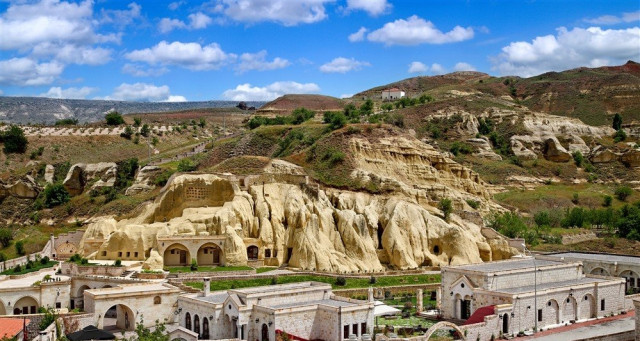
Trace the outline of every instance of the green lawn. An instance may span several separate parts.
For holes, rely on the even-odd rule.
[[[50,261],[44,264],[43,264],[38,261],[34,261],[31,268],[29,270],[26,265],[21,265],[21,270],[16,272],[15,268],[11,269],[9,269],[1,273],[0,274],[5,275],[19,275],[33,272],[37,271],[41,269],[48,268],[52,267],[59,263],[56,261]]]
[[[171,273],[175,273],[198,272],[217,272],[232,271],[236,271],[253,270],[253,268],[246,266],[198,266],[197,271],[192,271],[190,266],[173,266],[171,267],[165,267],[165,271],[169,271]]]
[[[275,270],[278,268],[276,267],[259,267],[261,268],[257,268],[256,271],[258,273],[263,273]]]
[[[419,284],[434,283],[439,283],[441,279],[439,274],[435,275],[411,275],[397,276],[379,277],[375,284],[371,284],[369,278],[347,278],[345,286],[339,286],[335,284],[335,278],[327,276],[309,275],[277,276],[277,284],[295,283],[309,281],[321,282],[331,284],[334,289],[366,288],[370,286],[375,287],[380,287]],[[210,287],[212,291],[236,288],[244,288],[271,285],[273,276],[263,278],[254,278],[243,280],[230,280],[212,281]],[[186,282],[185,285],[200,289],[204,288],[202,282]]]

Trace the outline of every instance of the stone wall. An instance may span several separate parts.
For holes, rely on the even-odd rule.
[[[124,273],[128,269],[123,266],[118,267],[114,266],[98,265],[79,265],[75,263],[69,262],[63,262],[61,266],[62,274],[69,275],[92,275],[103,276],[118,277]]]
[[[56,259],[66,259],[78,252],[80,242],[84,234],[85,230],[78,230],[72,232],[61,234],[54,238],[54,253]]]
[[[10,259],[0,263],[0,272],[4,271],[8,269],[13,268],[17,265],[25,265],[29,260],[34,260],[38,254],[41,258],[46,256],[52,258],[52,252],[53,250],[51,241],[48,241],[40,252],[38,252],[20,257]]]
[[[418,289],[421,289],[426,292],[433,291],[440,291],[440,283],[434,283],[432,284],[422,284],[399,286],[377,287],[373,287],[374,294],[374,298],[379,299],[383,299],[386,291],[389,291],[393,295],[408,293],[415,294]],[[355,289],[334,289],[333,292],[336,295],[344,297],[368,297],[368,288],[357,288]]]
[[[565,245],[569,245],[578,243],[586,241],[594,240],[598,239],[598,238],[594,232],[590,231],[586,232],[577,234],[565,235],[562,236],[562,244]]]

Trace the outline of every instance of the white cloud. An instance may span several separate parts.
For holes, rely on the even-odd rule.
[[[286,94],[301,94],[316,93],[320,91],[320,88],[314,83],[305,83],[303,84],[291,81],[285,81],[281,82],[276,82],[264,87],[254,87],[247,83],[239,85],[234,89],[225,90],[222,96],[226,99],[236,101],[268,101],[277,98]]]
[[[33,55],[41,57],[52,57],[56,60],[67,64],[94,65],[101,65],[110,61],[112,50],[100,47],[96,47],[69,45],[58,46],[52,43],[41,43],[33,48]]]
[[[430,68],[432,74],[439,75],[446,73],[446,69],[441,65],[437,63],[433,63]]]
[[[185,23],[178,19],[162,18],[158,24],[158,28],[161,33],[167,33],[175,29],[185,28],[187,27]]]
[[[324,64],[319,68],[321,72],[326,73],[345,73],[351,71],[355,71],[359,70],[363,67],[372,65],[370,63],[362,61],[358,61],[353,58],[348,59],[343,57],[339,57],[332,60],[331,62]]]
[[[171,95],[167,98],[169,99],[164,100],[164,102],[185,102],[187,101],[186,97],[178,95]]]
[[[205,28],[213,22],[212,18],[201,12],[188,15],[189,25],[178,19],[162,18],[158,24],[158,28],[161,33],[167,33],[175,29],[190,29],[192,30]]]
[[[474,30],[470,27],[464,28],[460,26],[456,26],[450,31],[445,33],[437,29],[433,23],[414,15],[405,20],[399,19],[393,22],[386,23],[383,27],[368,34],[367,37],[369,41],[384,43],[386,45],[417,45],[425,43],[434,44],[440,44],[464,41],[473,38],[474,34]]]
[[[347,0],[347,10],[362,10],[373,16],[380,15],[392,7],[386,0]]]
[[[420,73],[427,72],[428,70],[428,66],[421,62],[415,61],[411,63],[410,62],[408,72],[411,73]]]
[[[640,11],[636,11],[634,12],[626,12],[619,16],[609,15],[605,15],[595,18],[588,18],[582,20],[586,22],[595,25],[614,25],[614,24],[634,22],[640,21]]]
[[[16,85],[21,86],[34,86],[50,84],[63,72],[65,66],[60,63],[54,61],[46,63],[41,63],[29,58],[12,58],[12,59],[0,61],[0,84]]]
[[[173,11],[177,10],[178,8],[184,4],[185,4],[185,1],[175,1],[177,2],[173,2],[168,5],[168,8]]]
[[[101,9],[102,17],[101,23],[108,23],[116,25],[122,27],[130,24],[136,19],[141,17],[141,6],[134,2],[128,5],[129,10],[107,10]]]
[[[349,98],[353,97],[353,94],[343,94],[341,95],[340,96],[341,99]]]
[[[454,67],[454,71],[476,71],[476,70],[471,64],[464,62],[457,62]]]
[[[38,97],[56,98],[73,99],[84,99],[90,94],[98,90],[97,88],[89,87],[74,88],[74,87],[63,89],[60,87],[52,87],[45,93],[41,93]]]
[[[145,62],[154,65],[158,64],[163,65],[178,65],[193,70],[208,70],[217,69],[223,65],[235,60],[237,56],[233,54],[228,54],[223,51],[218,44],[214,43],[202,47],[199,43],[183,43],[178,41],[170,43],[162,41],[153,47],[140,50],[136,50],[125,54],[125,58],[134,61]]]
[[[328,16],[325,12],[325,3],[333,2],[335,0],[221,0],[222,7],[215,7],[232,20],[245,23],[274,22],[282,24],[286,26],[294,26],[302,23],[307,24],[318,22],[323,20]]]
[[[159,76],[169,71],[167,67],[151,68],[145,68],[139,65],[128,63],[126,63],[121,70],[124,73],[129,74],[136,77],[140,77]]]
[[[517,75],[527,77],[550,71],[556,71],[583,66],[600,66],[606,64],[621,64],[629,59],[640,60],[640,27],[615,30],[604,30],[599,27],[581,28],[575,28],[571,30],[562,27],[557,30],[557,35],[549,35],[536,37],[530,42],[520,41],[514,42],[502,48],[502,53],[492,59],[493,70],[497,70],[504,75]]]
[[[157,86],[153,84],[143,83],[133,83],[135,84],[122,83],[121,85],[115,88],[113,94],[104,98],[110,100],[139,101],[170,102],[169,101],[177,102],[175,101],[186,101],[185,97],[177,95],[171,95],[169,87],[167,85]]]
[[[267,50],[262,50],[257,53],[253,54],[249,53],[244,53],[239,57],[240,63],[234,69],[239,73],[243,73],[247,71],[254,70],[262,71],[279,69],[284,68],[290,65],[290,63],[288,60],[277,57],[272,61],[266,61]]]
[[[348,36],[348,40],[351,42],[356,42],[365,40],[364,39],[365,33],[368,31],[367,28],[363,27],[361,27],[357,32],[353,33]]]
[[[4,94],[3,90],[0,89],[0,95],[3,95]]]

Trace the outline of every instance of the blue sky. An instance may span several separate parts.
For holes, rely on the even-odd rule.
[[[11,96],[42,96],[60,98],[110,99],[143,101],[252,100],[269,100],[286,93],[318,93],[342,97],[376,86],[418,75],[432,75],[464,70],[475,70],[491,74],[528,76],[582,66],[618,65],[630,59],[640,61],[640,4],[639,0],[593,1],[581,0],[547,1],[365,0],[259,0],[163,1],[120,1],[0,0],[0,94]]]

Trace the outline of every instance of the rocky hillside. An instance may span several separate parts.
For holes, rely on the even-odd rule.
[[[285,95],[265,104],[257,110],[256,114],[269,116],[276,115],[286,115],[291,113],[294,109],[302,107],[314,111],[322,112],[329,111],[340,111],[343,109],[344,105],[343,101],[334,97],[319,95],[297,94],[291,94],[289,95]]]

